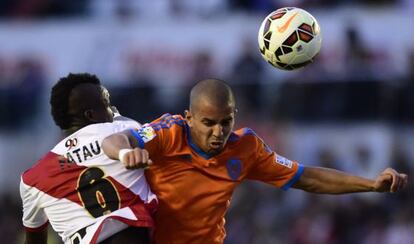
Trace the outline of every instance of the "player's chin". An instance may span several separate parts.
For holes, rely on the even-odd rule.
[[[222,151],[224,147],[224,144],[222,143],[210,143],[209,146],[209,153],[215,154],[218,153]]]

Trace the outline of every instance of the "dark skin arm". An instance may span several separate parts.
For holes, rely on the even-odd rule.
[[[35,232],[26,231],[25,242],[25,244],[47,244],[48,230],[46,227],[45,229],[41,231]]]
[[[129,169],[144,168],[153,163],[150,158],[147,150],[138,148],[138,145],[136,140],[133,136],[129,131],[122,131],[124,132],[117,133],[109,136],[103,140],[102,147],[105,153],[109,158],[121,161],[125,166],[125,167]],[[120,160],[119,155],[120,149],[131,149],[131,151],[127,153]]]
[[[373,180],[348,174],[344,172],[332,169],[317,167],[305,167],[303,174],[297,182],[292,186],[295,188],[304,190],[308,192],[327,194],[338,194],[358,192],[396,192],[404,188],[407,184],[408,178],[406,174],[399,173],[393,169],[389,168],[386,169],[382,172]]]

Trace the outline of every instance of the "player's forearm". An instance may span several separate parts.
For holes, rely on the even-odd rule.
[[[356,192],[365,192],[374,191],[374,185],[375,181],[360,177],[348,174],[344,172],[332,169],[316,167],[306,167],[302,175],[298,181],[293,187],[314,193],[337,194],[349,193]]]
[[[113,159],[118,160],[119,153],[120,149],[128,148],[132,148],[132,147],[127,135],[118,133],[107,137],[103,140],[102,145],[103,150],[106,155],[110,158]]]

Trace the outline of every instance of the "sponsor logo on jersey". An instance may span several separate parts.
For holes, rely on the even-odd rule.
[[[65,156],[68,162],[71,163],[75,162],[80,163],[87,160],[99,155],[102,151],[100,146],[98,140],[95,141],[84,145],[83,146],[67,152]]]
[[[276,155],[275,158],[275,162],[289,168],[292,168],[293,164],[294,163],[290,160],[286,158],[279,155]]]
[[[154,130],[151,126],[145,126],[138,130],[138,133],[143,141],[145,142],[143,143],[147,143],[147,142],[152,140],[156,135],[156,134]]]
[[[228,174],[232,180],[237,180],[241,173],[242,167],[242,165],[241,160],[237,159],[230,159],[226,162],[226,166]]]

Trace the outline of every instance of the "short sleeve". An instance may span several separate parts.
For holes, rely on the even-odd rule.
[[[148,150],[149,154],[152,155],[156,154],[159,149],[158,145],[159,141],[162,136],[162,131],[158,130],[157,132],[150,124],[145,124],[142,128],[136,129],[130,129],[130,131],[133,136],[136,140],[139,148]]]
[[[135,139],[137,143],[139,148],[145,148],[149,153],[152,158],[162,155],[165,152],[174,151],[176,147],[176,143],[175,142],[183,140],[184,131],[187,128],[185,124],[184,120],[180,115],[176,115],[164,114],[164,115],[148,124],[144,124],[141,128],[137,129],[129,129]]]
[[[22,221],[24,226],[26,230],[34,232],[44,230],[48,225],[48,219],[44,211],[40,206],[40,201],[39,190],[33,187],[31,187],[25,184],[21,178],[20,187],[20,193],[22,201],[23,209],[23,214]]]
[[[253,180],[258,180],[275,186],[284,190],[289,189],[300,177],[304,169],[303,165],[302,165],[297,162],[288,159],[279,155],[274,152],[259,138],[255,136],[255,140],[256,150],[254,150],[254,155],[252,161],[251,160],[252,165],[249,170],[247,174],[247,178]]]

